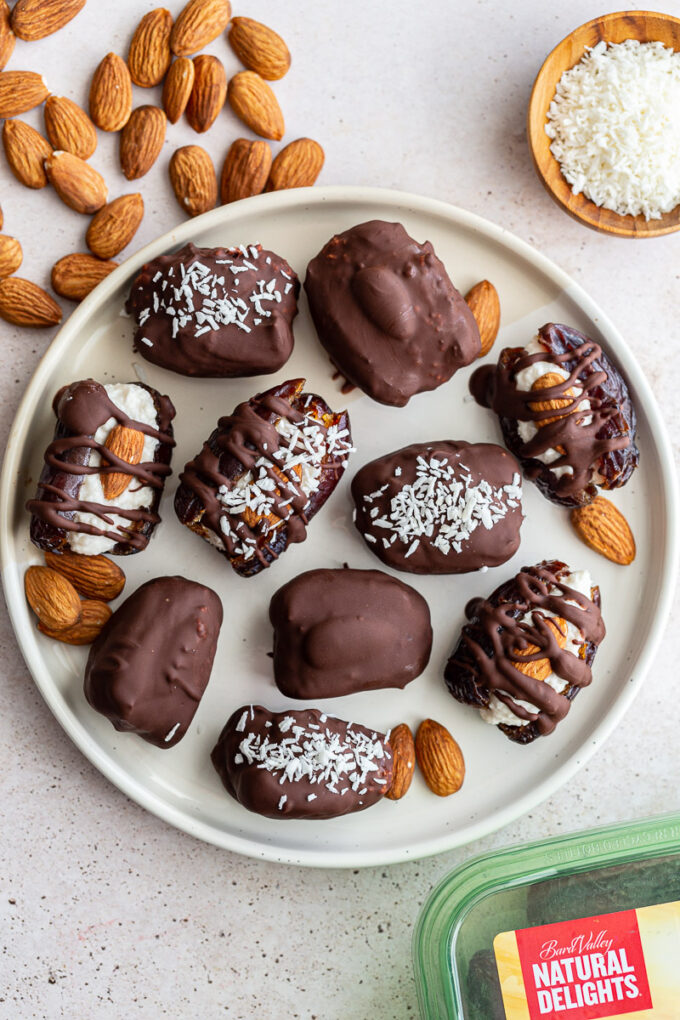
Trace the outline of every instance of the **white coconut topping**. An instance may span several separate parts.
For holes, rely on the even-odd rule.
[[[552,142],[550,147],[575,195],[583,192],[592,202],[621,214],[644,215],[647,220],[656,219],[680,203],[680,54],[658,42],[643,43],[629,39],[617,44],[598,43],[572,68],[563,73],[550,106],[545,130]]]

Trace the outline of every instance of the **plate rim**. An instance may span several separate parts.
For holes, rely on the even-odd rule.
[[[678,557],[678,487],[670,440],[652,389],[621,333],[581,285],[545,255],[516,235],[479,215],[439,199],[398,190],[349,185],[336,185],[268,193],[220,207],[176,226],[130,256],[85,299],[65,321],[38,362],[20,402],[9,433],[0,481],[0,563],[8,613],[21,654],[45,703],[74,744],[106,779],[147,811],[185,833],[216,846],[253,858],[288,864],[324,868],[372,867],[420,859],[470,844],[506,826],[538,805],[567,782],[605,742],[636,697],[657,651],[670,612]],[[148,260],[192,239],[193,235],[225,225],[243,213],[243,201],[254,214],[299,205],[303,207],[332,202],[375,205],[377,211],[386,205],[434,216],[479,233],[527,261],[560,287],[616,345],[616,357],[626,376],[635,376],[636,387],[643,400],[663,474],[663,503],[667,526],[665,550],[657,600],[657,610],[640,651],[630,668],[636,683],[626,682],[605,718],[591,732],[587,743],[580,746],[553,773],[522,797],[484,819],[465,826],[463,832],[449,832],[415,847],[384,848],[379,850],[284,849],[221,830],[171,805],[122,768],[68,709],[48,677],[44,680],[40,662],[23,643],[18,608],[23,602],[23,592],[13,574],[11,523],[18,458],[22,452],[21,435],[30,428],[32,404],[71,338],[90,320],[118,288]]]

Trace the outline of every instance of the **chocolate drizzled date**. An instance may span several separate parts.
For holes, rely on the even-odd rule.
[[[25,505],[31,514],[31,539],[38,547],[58,552],[69,547],[69,533],[103,536],[115,544],[108,551],[114,554],[128,554],[143,550],[160,518],[157,511],[165,479],[171,472],[169,465],[174,442],[171,422],[176,412],[168,397],[141,383],[123,384],[147,391],[152,398],[157,420],[157,428],[129,417],[110,398],[104,386],[91,378],[62,388],[54,398],[53,407],[57,420],[54,439],[47,448],[36,496]],[[84,478],[90,475],[104,475],[113,472],[128,473],[138,486],[152,489],[149,507],[126,508],[115,502],[99,502],[81,499],[79,495]],[[132,464],[122,460],[94,438],[97,430],[111,419],[123,427],[136,430],[158,442],[153,460]],[[75,513],[90,513],[102,522],[98,525],[75,519]],[[102,458],[102,463],[90,465],[93,450]],[[114,525],[113,516],[129,521],[129,526]]]
[[[410,238],[401,224],[374,220],[356,226],[332,238],[308,266],[305,285],[312,317],[321,343],[342,375],[378,402],[403,407],[414,394],[435,389],[447,381],[461,367],[471,363],[480,353],[480,340],[476,322],[465,301],[453,285],[430,243],[420,244]]]
[[[297,313],[297,298],[300,287],[296,274],[283,258],[256,245],[233,248],[201,248],[188,244],[178,252],[158,257],[144,266],[132,285],[126,309],[137,321],[134,349],[150,362],[184,375],[203,377],[241,377],[275,372],[285,364],[293,349],[292,322]]]
[[[217,594],[209,588],[180,576],[156,577],[138,588],[113,614],[90,649],[84,680],[84,693],[90,705],[109,719],[117,730],[135,733],[163,750],[175,746],[186,733],[208,684],[223,616],[222,604]]]
[[[180,521],[217,547],[241,576],[249,577],[271,564],[290,544],[305,540],[307,525],[329,497],[343,473],[352,446],[347,412],[333,413],[324,400],[315,394],[303,393],[304,379],[287,381],[237,406],[233,414],[222,418],[197,457],[186,464],[175,499],[175,510]]]
[[[535,482],[549,500],[565,506],[578,506],[591,502],[597,494],[597,486],[608,489],[625,485],[638,463],[639,455],[635,442],[636,416],[627,386],[620,373],[597,343],[570,326],[548,323],[537,332],[543,350],[531,355],[522,348],[507,348],[502,351],[497,366],[483,366],[476,370],[470,381],[470,390],[477,402],[498,414],[506,446],[520,459],[525,475]],[[538,391],[517,389],[516,378],[520,372],[539,362],[551,363],[569,375],[556,385]],[[523,441],[518,422],[532,422],[536,432]],[[538,404],[559,401],[559,409],[541,409]],[[539,459],[547,454],[553,457],[548,464]]]
[[[366,809],[380,800],[389,789],[392,781],[393,760],[388,740],[382,733],[309,709],[297,711],[272,712],[261,706],[245,706],[236,710],[227,722],[212,753],[212,762],[229,794],[250,811],[272,818],[305,819],[326,819]]]
[[[590,599],[565,583],[564,578],[570,576],[569,568],[561,561],[544,561],[532,567],[526,567],[512,579],[499,587],[486,599],[473,599],[466,607],[467,624],[463,627],[460,639],[446,666],[444,675],[449,690],[458,701],[483,709],[488,708],[492,693],[517,719],[517,725],[500,724],[499,728],[511,739],[523,744],[550,733],[565,715],[578,691],[592,682],[591,667],[597,648],[606,634],[600,611],[599,589],[592,586]],[[528,671],[522,672],[517,666],[548,659],[551,673],[563,681],[561,692]],[[577,655],[557,639],[558,630],[571,624],[583,638]]]
[[[271,600],[269,614],[274,630],[274,679],[281,692],[291,698],[315,700],[389,687],[402,688],[423,672],[429,659],[432,643],[429,607],[423,597],[411,587],[379,570],[313,569],[300,575],[278,590]]]

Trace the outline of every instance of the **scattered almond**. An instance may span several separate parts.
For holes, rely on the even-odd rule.
[[[0,0],[0,71],[4,68],[8,62],[14,50],[16,39],[10,23],[10,9],[6,0]]]
[[[171,34],[170,45],[173,53],[177,56],[189,56],[202,49],[220,35],[226,28],[231,16],[231,6],[229,0],[189,0],[177,18]]]
[[[393,757],[393,775],[392,784],[386,794],[387,799],[398,800],[404,797],[411,785],[415,769],[415,746],[412,732],[406,724],[400,724],[391,731],[389,741]]]
[[[152,87],[161,83],[171,63],[170,38],[173,22],[170,12],[164,8],[158,8],[146,14],[138,25],[131,42],[128,55],[128,66],[133,83],[141,87]]]
[[[465,300],[473,314],[479,330],[481,343],[480,357],[485,356],[491,349],[496,339],[500,324],[500,301],[495,287],[486,279],[476,284],[465,296]]]
[[[11,118],[26,112],[43,103],[49,94],[49,90],[44,80],[40,74],[30,71],[0,71],[0,118]]]
[[[271,89],[259,75],[252,71],[244,71],[236,74],[229,82],[227,97],[234,112],[253,132],[263,137],[278,140],[282,139],[285,129],[284,118],[276,97]]]
[[[45,168],[48,179],[64,203],[78,213],[93,214],[107,202],[107,188],[103,177],[85,161],[69,152],[57,151],[45,160]]]
[[[109,433],[104,445],[111,455],[131,465],[139,464],[142,458],[144,443],[144,434],[136,430],[118,424]],[[129,473],[122,471],[115,471],[101,474],[101,481],[104,497],[110,501],[114,500],[126,490],[131,481],[133,476]],[[102,459],[102,466],[110,463]]]
[[[75,589],[68,579],[49,567],[32,566],[27,569],[25,576],[25,592],[28,603],[43,625],[55,631],[74,625],[81,617],[81,601]]]
[[[67,97],[51,96],[46,100],[44,114],[46,132],[54,150],[67,151],[85,160],[93,154],[97,145],[97,136],[95,126],[84,110]]]
[[[570,407],[573,403],[573,390],[570,388],[565,391],[564,397],[549,400],[530,402],[529,407],[532,411],[539,412],[554,410],[559,410]],[[554,372],[548,372],[537,379],[531,387],[532,392],[560,386],[564,381],[563,377]],[[556,415],[548,418],[536,420],[534,423],[538,429],[567,415]]]
[[[431,719],[426,719],[419,726],[415,740],[415,751],[417,760],[426,783],[436,795],[444,797],[457,792],[463,784],[465,773],[465,765],[460,747],[445,727]]]
[[[112,610],[105,602],[94,600],[83,600],[81,604],[81,617],[76,623],[69,627],[60,629],[53,629],[39,622],[38,629],[46,636],[64,643],[76,646],[91,644],[98,636],[104,625],[112,615]]]
[[[129,119],[132,109],[132,83],[127,65],[120,56],[111,51],[100,63],[94,73],[90,89],[89,100],[90,115],[96,126],[105,131],[112,132],[121,130]]]
[[[186,109],[186,117],[191,127],[198,133],[203,133],[211,127],[224,105],[227,92],[227,81],[224,66],[218,58],[210,55],[199,55],[193,59],[195,74],[194,83]]]
[[[61,258],[53,267],[51,277],[52,286],[56,293],[65,298],[75,301],[81,301],[104,279],[117,267],[118,263],[99,259],[88,253],[74,253]]]
[[[214,208],[217,202],[217,180],[215,170],[210,156],[201,146],[189,145],[178,149],[172,156],[169,166],[170,179],[177,200],[184,211],[193,217]]]
[[[544,682],[552,672],[552,665],[549,657],[545,656],[538,659],[529,659],[529,661],[517,661],[513,659],[513,666],[524,675],[538,681]],[[561,618],[551,618],[546,618],[545,622],[553,632],[557,643],[560,649],[565,648],[567,633],[567,622]],[[524,658],[535,655],[542,650],[537,646],[531,643],[522,648],[512,648],[512,655]]]
[[[118,597],[124,588],[126,579],[123,570],[111,560],[102,555],[86,556],[67,551],[58,554],[47,550],[45,556],[46,565],[66,577],[71,583],[79,594],[88,598],[108,602]]]
[[[0,229],[1,231],[4,225],[4,215],[1,208],[0,209]]]
[[[128,180],[138,179],[146,174],[151,168],[160,154],[165,140],[167,119],[163,110],[155,106],[145,105],[134,109],[120,136],[120,162],[122,171]]]
[[[308,138],[301,138],[290,143],[278,153],[273,162],[266,188],[267,192],[278,190],[311,186],[315,183],[321,171],[324,161],[324,150],[318,143]]]
[[[20,242],[16,239],[7,235],[0,235],[0,279],[5,278],[10,276],[18,270],[23,260],[23,255]]]
[[[20,120],[6,120],[3,129],[2,139],[7,161],[13,174],[21,183],[30,188],[37,189],[45,187],[48,182],[44,166],[45,160],[52,154],[52,148],[48,141],[31,126]]]
[[[62,315],[61,308],[45,290],[28,280],[12,276],[0,281],[0,318],[15,325],[40,328],[57,325],[61,321]]]
[[[18,0],[12,12],[11,22],[15,35],[26,41],[34,41],[42,39],[60,30],[80,12],[85,5],[86,0]]]
[[[626,566],[632,563],[636,555],[636,545],[632,531],[625,517],[613,503],[599,495],[594,501],[585,506],[575,508],[571,512],[571,522],[580,538],[591,548],[615,563]]]
[[[272,163],[272,156],[269,144],[265,141],[252,141],[245,139],[237,139],[232,144],[227,154],[221,176],[221,203],[225,204],[261,193],[267,181]]]
[[[245,66],[267,80],[279,80],[287,73],[291,63],[290,53],[283,39],[274,31],[258,21],[244,17],[236,17],[232,20],[228,35],[229,42],[236,55]]]
[[[165,78],[162,97],[163,107],[170,122],[174,124],[180,119],[185,110],[194,85],[195,70],[193,61],[187,57],[181,57],[173,62]]]
[[[91,252],[100,259],[112,259],[131,242],[140,224],[144,214],[144,202],[140,192],[116,198],[96,213],[89,225],[86,236],[86,242]]]

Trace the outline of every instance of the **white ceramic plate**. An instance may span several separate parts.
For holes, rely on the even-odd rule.
[[[271,194],[219,209],[184,224],[129,259],[74,311],[41,361],[22,402],[9,440],[0,493],[0,543],[5,591],[16,635],[35,682],[60,724],[97,768],[130,797],[172,824],[214,844],[255,857],[316,866],[368,866],[438,853],[482,836],[526,812],[568,779],[609,735],[638,690],[665,623],[674,571],[676,545],[674,476],[667,437],[649,388],[621,337],[591,299],[558,268],[523,242],[476,216],[437,201],[394,192],[357,188],[322,188]],[[427,715],[444,723],[461,743],[468,774],[461,792],[445,801],[431,794],[417,775],[405,802],[385,801],[365,812],[326,822],[269,820],[246,811],[224,792],[208,758],[223,723],[240,703],[260,702],[274,709],[301,706],[284,699],[272,682],[268,604],[274,590],[303,570],[323,566],[381,567],[352,527],[349,480],[364,462],[408,443],[444,438],[500,442],[496,418],[470,401],[467,368],[433,394],[416,395],[405,409],[382,407],[357,391],[344,398],[313,330],[303,296],[295,326],[296,348],[287,366],[274,376],[242,380],[191,380],[155,367],[132,355],[133,322],[121,314],[130,281],[144,262],[190,240],[213,246],[259,242],[283,255],[303,279],[308,261],[333,234],[370,218],[399,220],[418,241],[431,240],[461,293],[483,277],[497,285],[504,314],[498,345],[520,345],[548,320],[568,322],[599,340],[626,373],[638,411],[641,464],[630,483],[613,497],[631,522],[638,544],[637,560],[628,568],[617,567],[588,549],[573,535],[565,512],[545,501],[531,483],[526,482],[521,550],[509,563],[484,573],[424,578],[401,574],[428,598],[436,640],[428,670],[404,691],[388,690],[323,701],[322,710],[384,730],[406,720],[413,728]],[[45,447],[53,434],[52,396],[61,385],[89,375],[105,383],[132,379],[138,377],[171,396],[177,408],[175,465],[161,507],[163,520],[146,552],[119,560],[128,575],[127,594],[155,574],[180,573],[213,586],[224,600],[225,618],[210,684],[187,736],[174,750],[159,750],[133,735],[121,734],[87,705],[81,689],[86,650],[64,646],[40,635],[22,594],[25,567],[42,559],[29,542],[25,501],[33,494]],[[239,579],[222,557],[177,522],[171,507],[178,473],[222,416],[253,393],[300,375],[335,408],[349,406],[356,449],[342,483],[311,526],[306,543],[292,547],[272,568],[249,580]],[[447,694],[442,678],[443,665],[459,631],[467,599],[487,593],[523,566],[550,556],[590,569],[601,589],[608,636],[597,656],[592,687],[582,692],[556,733],[527,747],[517,746]]]

